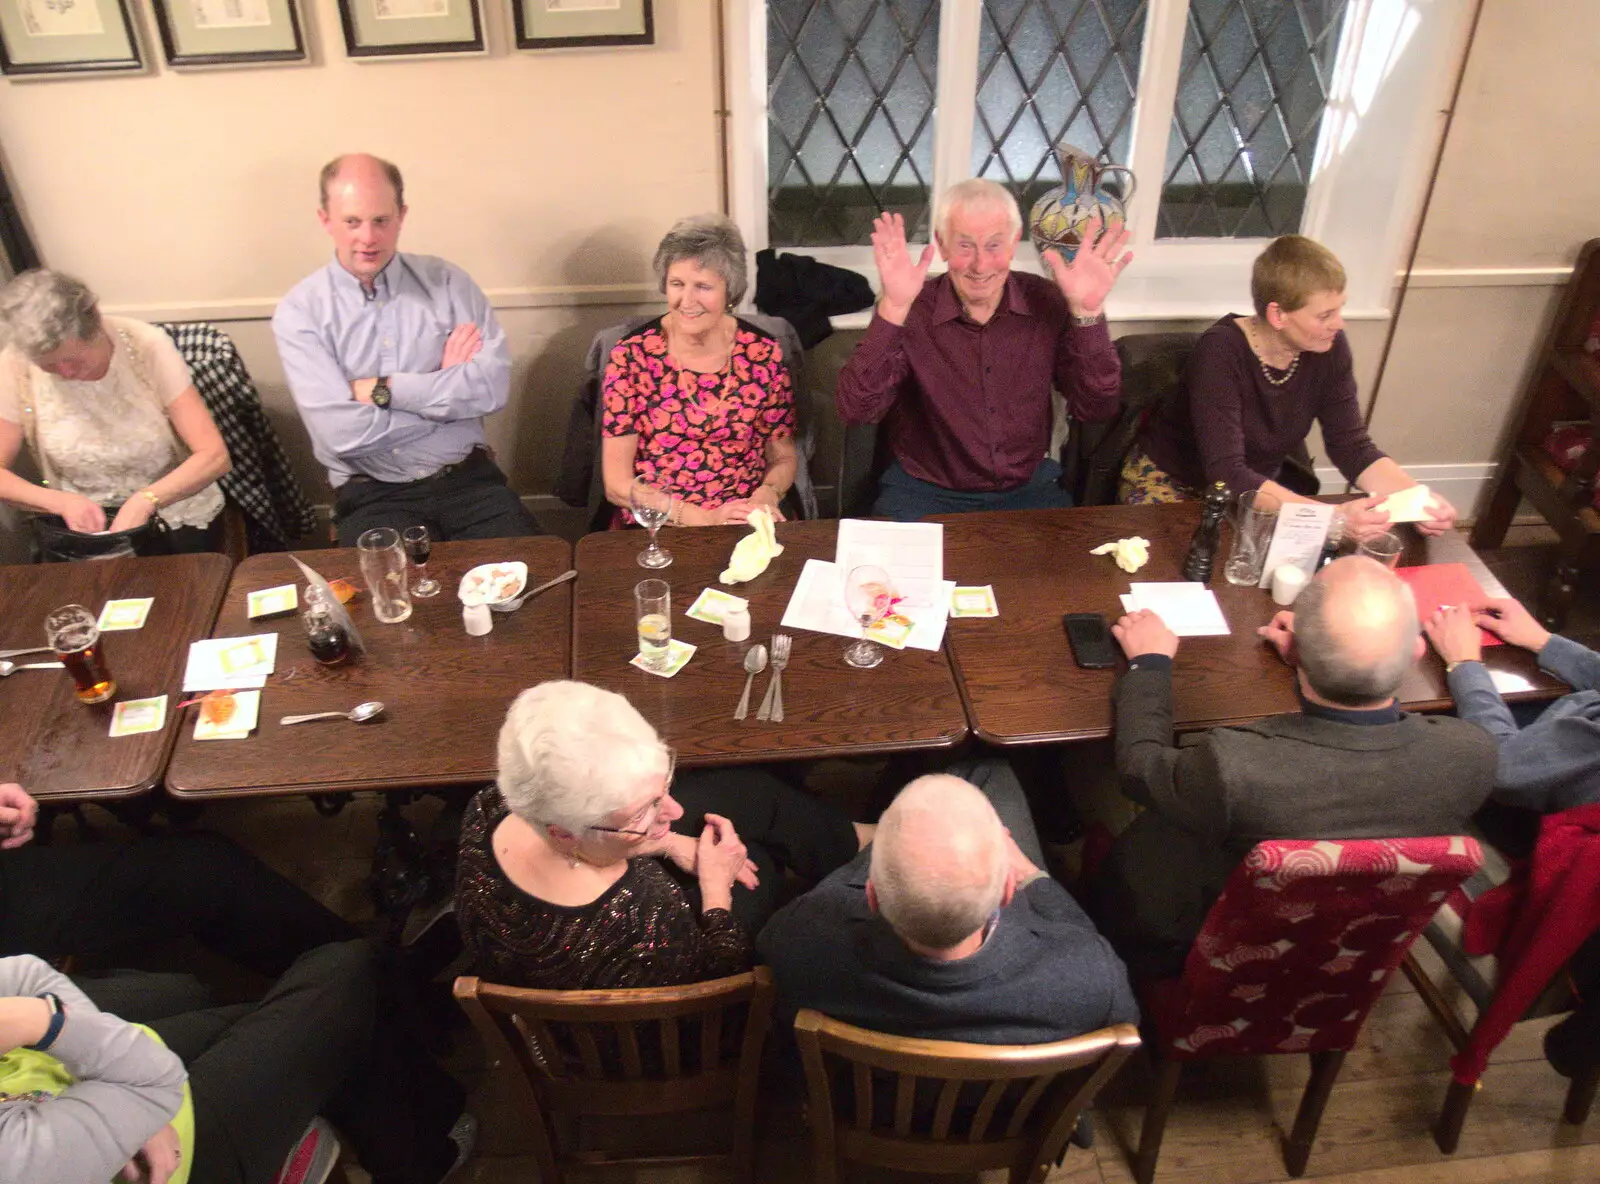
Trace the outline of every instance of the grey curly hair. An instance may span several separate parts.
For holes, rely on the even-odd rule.
[[[653,267],[660,291],[664,294],[667,274],[672,265],[684,260],[691,260],[722,277],[727,289],[727,306],[731,311],[742,302],[748,287],[746,249],[741,233],[732,219],[720,214],[701,214],[682,219],[671,228],[661,241],[654,256]]]
[[[86,341],[98,335],[102,325],[97,296],[86,284],[74,277],[45,269],[36,269],[21,273],[0,289],[0,334],[29,358],[36,358],[54,351],[69,339]]]

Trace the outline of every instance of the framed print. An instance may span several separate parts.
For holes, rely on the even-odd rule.
[[[152,0],[166,61],[174,67],[304,61],[307,56],[295,0]]]
[[[0,74],[20,76],[143,70],[144,66],[126,0],[0,0]]]
[[[512,0],[516,44],[519,49],[536,49],[595,46],[652,44],[654,40],[652,0]]]
[[[347,53],[353,57],[385,57],[426,54],[483,52],[486,48],[478,0],[338,0]]]

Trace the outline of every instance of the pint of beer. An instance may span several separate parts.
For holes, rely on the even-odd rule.
[[[115,695],[116,685],[100,651],[100,634],[96,616],[82,605],[68,605],[54,611],[46,619],[47,640],[73,679],[77,696],[82,703],[91,704],[103,702]]]

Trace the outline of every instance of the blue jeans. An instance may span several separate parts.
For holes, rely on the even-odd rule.
[[[873,514],[901,521],[915,521],[930,515],[982,511],[1072,507],[1072,496],[1057,485],[1062,469],[1056,459],[1044,458],[1025,484],[1010,490],[988,492],[952,490],[909,476],[897,460],[891,463],[880,480],[880,491],[873,507]]]

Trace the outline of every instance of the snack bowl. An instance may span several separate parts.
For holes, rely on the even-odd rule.
[[[457,594],[464,605],[486,605],[496,612],[511,612],[520,607],[522,594],[528,584],[528,568],[522,561],[503,561],[479,565],[463,574]]]

